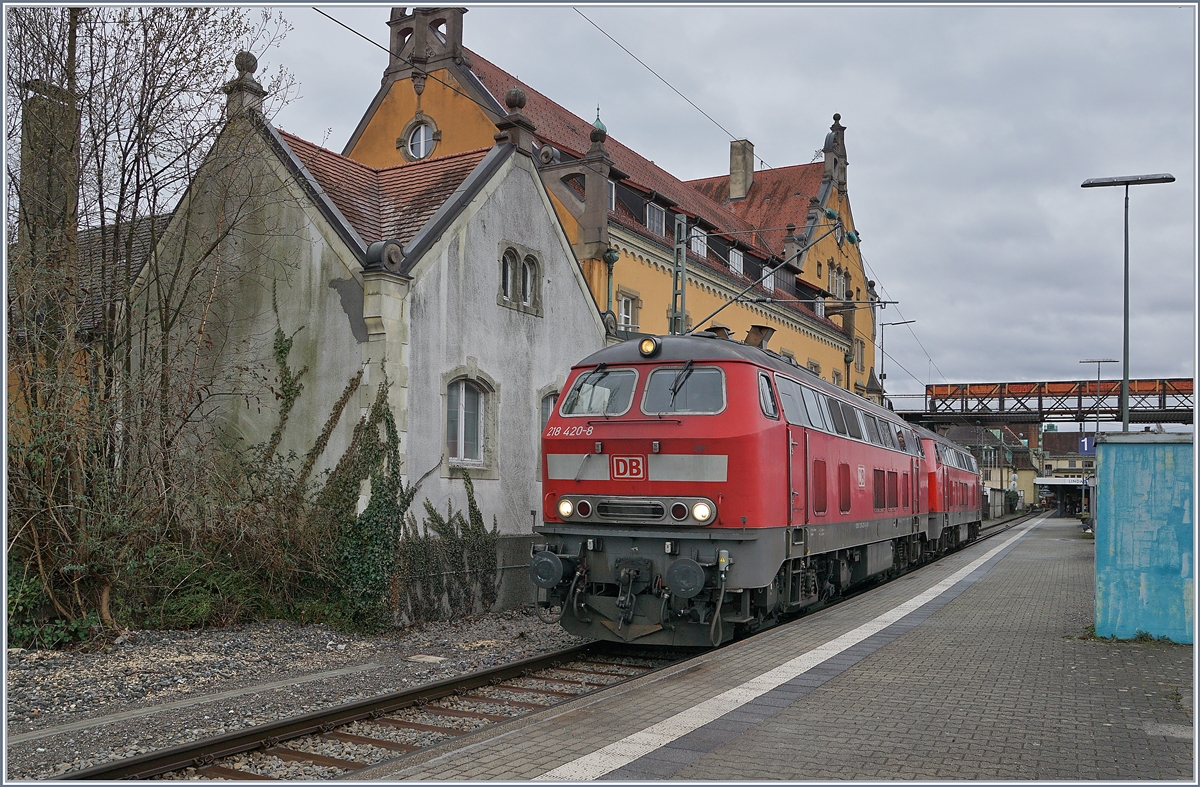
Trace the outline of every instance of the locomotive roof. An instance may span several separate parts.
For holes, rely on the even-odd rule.
[[[630,340],[604,348],[578,362],[575,367],[593,366],[603,363],[614,365],[641,363],[682,363],[690,360],[698,362],[727,361],[744,361],[801,378],[806,383],[826,394],[845,400],[851,392],[824,380],[806,368],[789,362],[777,354],[735,340],[723,339],[710,332],[680,336],[676,335],[660,336],[661,350],[652,358],[644,358],[638,350],[639,339]],[[968,452],[968,450],[946,437],[917,424],[908,423],[892,411],[853,394],[854,405],[874,414],[886,416],[889,421],[901,424],[915,433],[918,438],[928,439]]]
[[[681,363],[691,360],[696,362],[729,361],[742,361],[769,368],[798,378],[825,394],[845,400],[848,394],[854,398],[852,404],[876,415],[884,414],[890,419],[916,431],[919,427],[907,423],[893,412],[822,379],[807,368],[789,362],[777,354],[740,342],[703,333],[698,335],[677,335],[659,336],[661,350],[652,358],[643,357],[638,349],[639,339],[629,340],[603,349],[579,361],[576,366],[592,366],[604,363],[611,365],[641,363]]]

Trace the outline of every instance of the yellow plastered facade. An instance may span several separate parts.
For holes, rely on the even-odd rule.
[[[448,86],[455,84],[447,69],[439,69],[426,79],[422,94],[418,96],[410,79],[397,80],[390,85],[378,108],[347,156],[376,169],[393,166],[407,162],[398,141],[403,131],[420,110],[440,134],[431,155],[438,157],[474,150],[494,144],[495,124],[480,106]]]
[[[419,97],[410,78],[393,81],[348,155],[361,163],[378,168],[405,163],[398,139],[419,110],[441,134],[431,155],[435,158],[494,145],[495,123],[445,68],[431,73]],[[767,346],[794,358],[800,367],[816,366],[820,377],[861,393],[867,384],[875,355],[870,309],[858,311],[855,335],[865,342],[863,371],[845,357],[854,353],[854,344],[845,334],[808,320],[781,306],[734,303],[709,322],[729,328],[735,338],[742,339],[753,324],[766,325],[777,330]],[[621,252],[613,276],[614,310],[620,293],[636,295],[641,305],[636,323],[640,332],[662,334],[669,332],[667,314],[672,298],[672,254],[610,223],[610,243]],[[866,298],[866,282],[857,248],[847,242],[839,245],[832,234],[814,244],[800,279],[819,289],[828,289],[828,259],[851,274],[851,290]],[[696,321],[719,308],[742,288],[694,264],[689,265],[686,304],[689,317]],[[584,259],[579,261],[590,290],[601,310],[608,306],[607,268],[600,260]],[[579,244],[580,225],[564,204],[551,193],[550,198],[569,242]],[[847,200],[834,187],[826,204],[838,211],[847,231],[855,229]],[[822,276],[816,277],[816,261],[821,260]],[[843,322],[840,316],[830,317],[835,324]]]

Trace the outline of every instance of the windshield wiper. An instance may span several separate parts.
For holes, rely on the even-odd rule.
[[[573,411],[583,390],[584,385],[587,385],[594,375],[599,375],[595,378],[597,382],[609,374],[606,363],[601,363],[591,370],[582,377],[575,386],[573,390],[572,397],[564,407],[564,411]]]
[[[685,365],[676,376],[670,388],[671,395],[670,406],[673,407],[677,395],[685,383],[692,372],[694,361],[690,358]]]

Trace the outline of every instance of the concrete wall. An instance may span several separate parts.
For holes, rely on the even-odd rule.
[[[1194,577],[1193,448],[1192,435],[1137,433],[1101,436],[1097,448],[1098,489],[1097,494],[1095,625],[1097,635],[1134,638],[1141,632],[1183,643],[1192,643],[1194,623]]]

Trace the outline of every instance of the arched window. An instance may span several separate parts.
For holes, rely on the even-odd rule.
[[[485,394],[481,388],[469,380],[461,379],[450,383],[447,389],[447,408],[446,441],[448,457],[457,464],[474,463],[483,463],[483,449]]]
[[[512,288],[513,274],[517,261],[515,253],[510,249],[505,252],[502,256],[501,267],[501,298],[506,301],[512,299]]]
[[[544,430],[554,410],[559,394],[558,392],[553,392],[541,398],[541,426]]]
[[[499,305],[538,317],[543,316],[542,299],[542,266],[537,252],[514,243],[505,242],[501,245],[499,278],[500,282],[497,299]]]
[[[530,306],[533,304],[534,290],[536,283],[536,261],[531,257],[526,257],[521,268],[521,303],[526,306]]]
[[[407,141],[409,155],[414,159],[423,159],[431,154],[433,147],[433,129],[430,124],[422,122],[417,124],[410,132]]]

